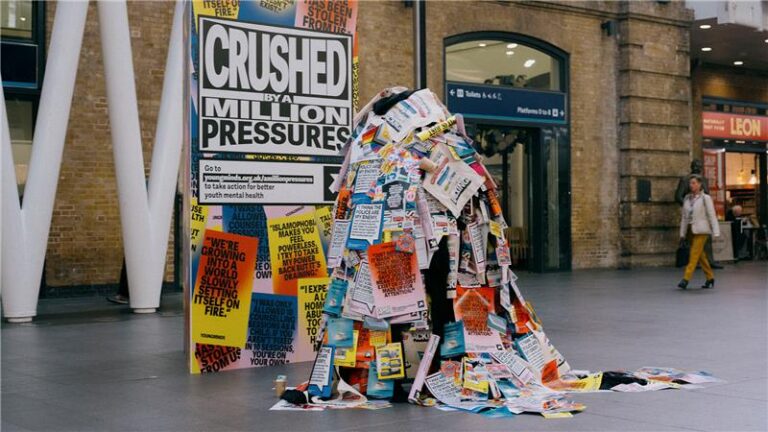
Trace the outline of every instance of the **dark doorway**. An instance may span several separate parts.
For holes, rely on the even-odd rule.
[[[508,225],[505,234],[509,240],[513,269],[537,271],[568,270],[570,266],[570,203],[568,179],[569,164],[559,150],[560,146],[568,144],[566,128],[526,127],[508,125],[475,123],[469,126],[469,133],[474,137],[477,151],[485,157],[485,164],[497,184],[505,218]]]

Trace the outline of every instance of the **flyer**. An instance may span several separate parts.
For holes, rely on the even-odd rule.
[[[425,383],[429,391],[436,399],[445,404],[450,405],[458,404],[460,400],[461,387],[455,381],[452,377],[447,377],[440,372],[436,372],[425,379]]]
[[[357,362],[356,367],[367,368],[370,361],[374,360],[375,356],[375,348],[384,346],[388,343],[390,339],[388,331],[377,330],[373,330],[363,327],[359,331],[359,337],[357,345],[356,360]]]
[[[311,396],[319,396],[326,398],[331,396],[333,373],[333,364],[335,352],[334,347],[328,346],[322,346],[319,351],[312,369],[308,387],[308,391]]]
[[[335,356],[334,362],[336,366],[354,368],[356,365],[356,354],[359,335],[359,330],[353,330],[353,338],[351,345],[348,347],[341,347],[337,346]]]
[[[402,343],[404,352],[405,370],[406,379],[414,379],[416,376],[426,349],[431,334],[430,330],[416,330],[410,329],[407,331],[401,331]]]
[[[350,220],[335,219],[327,252],[327,264],[328,268],[334,268],[340,265],[343,257],[344,247],[347,241],[347,237],[349,230]]]
[[[387,380],[400,379],[405,377],[404,370],[404,361],[402,347],[401,343],[390,343],[376,348],[376,364],[378,379],[383,380]]]
[[[506,334],[507,330],[507,321],[503,317],[489,312],[488,317],[488,326],[492,329],[502,334]]]
[[[371,397],[383,399],[392,397],[394,393],[394,380],[389,379],[387,380],[383,380],[379,379],[379,376],[376,362],[370,362],[366,394]]]
[[[362,261],[359,265],[358,269],[355,275],[354,283],[352,285],[352,291],[351,300],[349,305],[352,312],[370,316],[376,316],[376,310],[373,289],[368,261]]]
[[[347,248],[355,250],[366,250],[369,246],[380,242],[381,232],[383,220],[383,204],[358,204],[354,206],[350,230],[348,235]]]
[[[441,346],[440,354],[442,358],[451,357],[466,353],[464,338],[464,330],[463,321],[458,321],[445,324],[444,331],[444,340]]]
[[[318,227],[315,220],[315,211],[307,213],[277,218],[268,220],[268,233],[273,285],[275,294],[297,295],[297,280],[303,278],[322,277],[326,276],[326,264]]]
[[[425,381],[438,346],[439,346],[440,338],[438,335],[430,334],[430,336],[422,358],[419,364],[408,398],[409,402],[418,403],[424,386]]]
[[[540,375],[545,363],[545,357],[541,346],[537,338],[531,333],[530,333],[515,340],[515,346],[520,354],[534,369]]]
[[[481,362],[475,361],[468,358],[464,357],[462,361],[463,369],[463,388],[471,390],[480,393],[488,393],[489,391],[488,374]]]
[[[330,242],[332,231],[333,222],[334,222],[332,215],[331,206],[316,206],[315,219],[319,232],[325,256],[327,256],[327,253]]]
[[[326,277],[320,278],[306,278],[298,280],[298,293],[297,297],[298,307],[298,343],[296,348],[302,358],[312,358],[307,354],[315,352],[315,341],[318,336],[322,319],[322,309],[324,305],[330,279]],[[304,349],[309,352],[303,354]]]
[[[338,349],[341,348],[352,348],[354,344],[353,337],[353,321],[349,319],[331,317],[328,318],[327,331],[327,345],[332,346]]]
[[[392,317],[421,311],[426,309],[425,291],[419,270],[416,255],[412,253],[397,251],[395,242],[388,242],[375,245],[368,248],[368,255],[377,317],[382,318]]]
[[[478,223],[474,222],[467,225],[467,230],[471,241],[472,255],[473,260],[477,267],[477,272],[483,272],[485,269],[485,264],[486,256],[485,252],[486,248],[486,243],[483,228]]]
[[[488,326],[488,315],[494,312],[494,289],[489,287],[467,288],[460,285],[457,289],[457,297],[454,301],[454,313],[457,320],[463,321],[464,329],[464,340],[467,352],[486,352],[503,350],[503,345],[499,333]]]
[[[361,162],[358,166],[355,178],[355,182],[353,192],[355,194],[367,194],[375,184],[379,176],[382,160],[374,160],[372,161]]]
[[[252,286],[259,239],[250,237],[210,230],[205,230],[198,265],[197,277],[192,295],[191,308],[191,336],[194,343],[218,345],[241,348],[245,347],[250,311]]]
[[[425,173],[424,189],[432,195],[451,211],[453,215],[457,217],[461,214],[461,210],[484,181],[483,177],[479,175],[463,162],[455,160],[443,150],[444,145],[439,144],[441,151],[433,151],[430,160],[438,166],[434,171]]]
[[[341,315],[341,311],[348,286],[348,282],[345,280],[333,278],[331,281],[323,308],[323,312],[336,317]]]

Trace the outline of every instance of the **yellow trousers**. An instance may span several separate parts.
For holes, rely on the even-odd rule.
[[[708,239],[709,235],[705,234],[692,234],[689,229],[690,251],[689,261],[685,269],[684,278],[686,281],[690,281],[698,263],[700,263],[707,279],[708,280],[714,279],[714,274],[706,253],[704,247]]]

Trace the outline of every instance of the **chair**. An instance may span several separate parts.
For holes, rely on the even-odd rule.
[[[757,260],[760,259],[768,259],[768,226],[762,225],[757,231],[755,235],[753,246],[753,259]]]

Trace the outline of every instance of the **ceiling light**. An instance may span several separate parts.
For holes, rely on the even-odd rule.
[[[713,50],[712,49],[711,47],[703,47],[702,46],[701,51],[705,52],[709,52]]]
[[[711,25],[707,24],[703,24],[698,27],[701,29],[710,29],[711,27]]]
[[[764,39],[766,40],[763,42],[768,43],[768,39]]]
[[[513,49],[517,47],[519,45],[516,43],[510,43],[506,45],[506,48],[511,49]],[[765,41],[768,42],[768,40]]]
[[[488,45],[485,43],[479,43],[478,46],[481,47],[485,47]]]
[[[536,61],[533,59],[529,59],[525,61],[523,65],[524,67],[529,68],[534,65]]]
[[[504,53],[508,56],[514,55],[514,51],[510,50],[508,50]]]
[[[26,17],[22,16],[21,15],[20,19],[23,23],[24,22],[26,21]]]
[[[758,180],[756,176],[755,169],[751,170],[751,174],[748,184],[752,185],[756,185],[758,182]]]
[[[744,62],[742,61],[734,61],[733,64],[737,66],[740,66],[744,64]]]

